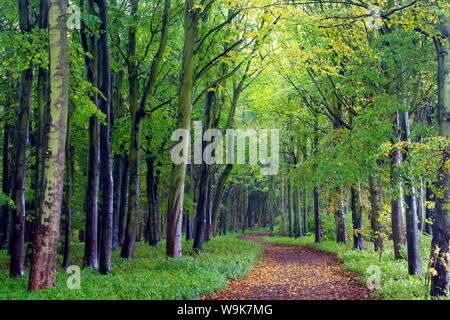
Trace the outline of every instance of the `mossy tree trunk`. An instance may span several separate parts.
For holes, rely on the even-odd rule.
[[[31,269],[29,283],[29,290],[32,291],[56,285],[56,265],[57,245],[59,238],[60,219],[65,161],[65,149],[67,133],[68,107],[69,61],[67,27],[67,0],[51,0],[49,12],[50,90],[50,105],[46,125],[47,130],[43,146],[45,151],[42,193],[42,198],[39,204],[36,225]]]
[[[185,0],[184,27],[184,42],[183,57],[179,95],[178,113],[177,128],[190,131],[193,83],[194,79],[194,54],[198,28],[198,11],[195,0]],[[184,185],[186,174],[187,163],[182,163],[173,165],[170,181],[168,205],[167,218],[167,230],[166,253],[168,257],[182,257],[181,245],[182,227],[182,216],[184,192]],[[184,139],[184,150],[189,150],[188,139]]]

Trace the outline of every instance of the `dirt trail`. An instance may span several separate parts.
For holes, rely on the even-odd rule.
[[[359,283],[354,275],[343,270],[341,264],[334,255],[318,251],[308,247],[277,245],[277,244],[263,244],[264,258],[263,264],[252,269],[247,277],[230,281],[226,291],[217,293],[213,296],[202,298],[206,300],[362,300],[370,298],[370,293],[368,289]],[[240,239],[261,243],[263,235],[247,235]]]

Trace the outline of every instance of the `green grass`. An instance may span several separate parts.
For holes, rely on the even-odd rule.
[[[421,236],[421,246],[422,268],[424,271],[422,275],[412,276],[408,275],[407,260],[394,260],[394,256],[391,242],[386,242],[386,247],[380,259],[380,254],[373,251],[373,244],[367,241],[364,243],[369,249],[362,251],[358,251],[352,250],[352,243],[342,244],[338,244],[333,241],[324,241],[318,244],[314,243],[314,235],[309,235],[300,239],[295,239],[283,237],[265,237],[264,242],[271,243],[288,245],[309,246],[321,251],[333,253],[343,262],[344,269],[358,274],[361,282],[366,284],[370,277],[374,276],[376,268],[371,267],[373,266],[378,267],[380,271],[380,281],[381,288],[372,292],[373,299],[398,300],[406,300],[427,299],[429,298],[425,283],[425,275],[427,268],[430,249],[431,238],[427,236]]]
[[[57,270],[57,287],[46,289],[36,293],[26,292],[27,280],[13,280],[8,277],[8,258],[5,251],[0,251],[0,299],[83,299],[90,300],[95,299],[116,300],[121,299],[134,300],[197,299],[202,296],[212,294],[218,290],[225,289],[228,280],[240,277],[246,274],[257,261],[262,252],[261,245],[235,239],[235,235],[230,235],[218,237],[206,244],[202,253],[196,255],[192,251],[192,242],[183,242],[184,257],[180,259],[165,259],[164,241],[159,248],[152,248],[142,243],[136,243],[135,258],[129,261],[120,258],[118,252],[114,253],[111,275],[103,276],[95,270],[81,269],[81,290],[69,290],[66,284],[69,275],[62,269]],[[83,244],[75,243],[73,250],[71,263],[75,265],[81,265],[83,252]]]

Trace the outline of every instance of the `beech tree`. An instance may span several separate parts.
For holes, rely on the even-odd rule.
[[[33,249],[33,257],[28,288],[32,291],[55,285],[57,245],[59,238],[60,216],[62,199],[65,157],[65,149],[67,133],[68,109],[69,73],[68,39],[67,30],[67,2],[63,0],[51,0],[49,10],[49,55],[50,67],[49,71],[50,83],[50,101],[46,124],[47,130],[44,140],[44,148],[45,152],[42,191],[42,197],[39,204],[37,218]]]

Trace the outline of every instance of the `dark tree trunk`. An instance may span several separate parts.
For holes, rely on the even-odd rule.
[[[73,181],[74,172],[73,147],[71,147],[68,139],[67,143],[66,156],[66,178],[64,206],[65,225],[64,226],[65,231],[64,244],[64,252],[62,268],[68,268],[70,264],[71,236],[72,228],[72,201],[73,187],[74,179]]]
[[[345,243],[348,241],[347,236],[345,221],[345,212],[344,208],[343,191],[341,187],[336,188],[337,200],[337,208],[335,212],[336,228],[336,239],[337,243]]]
[[[155,157],[150,157],[146,159],[147,165],[147,175],[146,179],[147,185],[147,198],[149,203],[148,208],[148,228],[149,244],[155,247],[159,245],[158,219],[157,190],[158,192],[157,178],[155,178]]]
[[[49,74],[47,69],[41,66],[38,69],[37,92],[37,100],[38,104],[36,110],[36,127],[35,164],[35,174],[34,183],[35,195],[33,211],[36,211],[38,207],[40,199],[40,191],[42,190],[44,155],[44,151],[42,147],[44,142],[45,132],[46,115],[48,111],[49,95],[50,92],[49,87]],[[50,0],[40,0],[40,11],[38,21],[38,25],[39,29],[43,30],[48,28],[48,20]]]
[[[192,227],[191,216],[188,212],[186,215],[186,241],[189,241],[193,239],[192,231]]]
[[[441,159],[442,167],[439,169],[436,184],[436,188],[439,192],[435,194],[435,208],[432,229],[433,239],[432,237],[431,260],[437,273],[431,279],[431,295],[436,297],[448,295],[450,291],[450,272],[448,269],[450,262],[449,256],[450,248],[450,176],[448,170],[448,165],[450,157],[450,151],[447,144]],[[439,126],[439,134],[441,137],[450,138],[450,65],[450,19],[447,17],[442,17],[439,27],[441,33],[445,39],[444,43],[441,38],[434,38],[438,60],[438,73],[437,71],[438,93],[437,120]]]
[[[314,187],[313,192],[314,210],[315,230],[315,242],[317,243],[321,242],[323,233],[322,230],[322,219],[320,210],[319,193],[319,189],[318,187]]]
[[[212,215],[213,233],[216,230],[217,218],[219,214],[223,196],[225,189],[225,185],[233,169],[233,164],[227,164],[219,179],[217,185],[215,189],[215,192],[213,200]]]
[[[379,183],[374,177],[370,176],[369,178],[370,200],[372,212],[371,217],[371,225],[372,233],[371,238],[374,244],[375,251],[382,251],[384,246],[383,244],[382,229],[380,218],[381,214],[381,201],[380,188]]]
[[[206,222],[205,237],[205,241],[209,241],[212,239],[213,235],[212,212],[212,180],[210,177],[208,184],[208,188],[206,208]]]
[[[197,208],[195,222],[194,237],[194,241],[193,248],[196,250],[202,250],[205,239],[205,235],[207,224],[207,215],[208,205],[207,201],[209,189],[209,183],[208,179],[209,173],[209,169],[207,164],[202,164],[201,178],[199,182],[199,191],[198,195]]]
[[[118,236],[119,246],[122,246],[124,241],[125,227],[125,222],[127,206],[127,195],[128,183],[129,163],[128,158],[126,155],[122,158],[124,163],[121,174],[122,176],[121,181],[120,203],[118,232]]]
[[[308,223],[308,212],[307,195],[308,193],[306,189],[305,189],[303,193],[303,233],[306,234],[309,232]]]
[[[87,186],[86,191],[86,199],[85,240],[85,247],[83,261],[83,266],[91,268],[98,269],[98,204],[99,182],[100,146],[99,131],[100,133],[99,121],[95,115],[89,119],[89,145]],[[85,64],[87,79],[94,87],[97,87],[98,57],[96,40],[94,36],[88,36],[83,23],[80,32],[83,49],[85,53]],[[87,6],[84,10],[90,14],[94,14],[94,10],[92,0],[86,0]],[[97,107],[98,103],[98,98],[97,93],[92,93],[91,100]]]
[[[112,239],[113,237],[113,193],[114,191],[112,173],[112,159],[110,143],[110,126],[111,116],[110,112],[111,90],[111,75],[109,59],[108,34],[108,8],[106,0],[96,0],[99,8],[99,16],[101,21],[99,47],[100,58],[99,69],[99,77],[100,89],[102,93],[100,100],[100,109],[106,116],[106,121],[100,125],[100,152],[101,170],[100,175],[102,190],[102,227],[100,249],[100,258],[99,271],[103,274],[108,274],[111,269]]]
[[[85,239],[84,266],[96,269],[98,266],[98,204],[99,178],[99,167],[100,159],[98,149],[99,151],[99,142],[98,135],[99,127],[98,120],[93,117],[90,119],[89,128],[89,135],[91,138],[89,144],[88,175],[88,181],[86,193],[86,209],[85,232]]]
[[[352,212],[353,234],[353,249],[358,250],[364,250],[363,222],[362,215],[362,203],[359,188],[359,182],[358,185],[351,185],[351,208]]]
[[[253,214],[255,206],[255,200],[254,196],[250,196],[248,199],[248,204],[246,220],[247,220],[247,226],[249,230],[253,229]]]
[[[10,159],[9,161],[10,153],[10,142],[11,126],[6,122],[4,126],[3,139],[3,145],[2,168],[2,192],[6,195],[10,195]],[[0,222],[0,249],[5,249],[7,244],[8,237],[9,223],[9,216],[10,212],[8,203],[1,207]]]
[[[17,122],[15,130],[16,132],[14,157],[15,163],[13,178],[13,189],[12,194],[16,207],[13,211],[12,223],[11,244],[10,276],[23,278],[24,274],[24,248],[25,226],[25,216],[26,212],[25,201],[26,171],[28,160],[28,153],[30,118],[32,87],[33,71],[31,62],[27,69],[22,71],[21,78],[20,98]],[[22,33],[27,33],[31,32],[29,0],[19,0],[19,16],[20,28]]]
[[[120,243],[119,240],[119,222],[120,216],[121,202],[122,180],[123,176],[122,172],[125,165],[125,162],[123,153],[115,155],[114,166],[114,198],[113,221],[113,236],[112,249],[114,252],[118,248]]]
[[[295,215],[294,208],[294,201],[293,196],[292,183],[290,179],[289,178],[288,187],[288,221],[289,233],[289,237],[293,238],[294,236],[294,225],[293,220]]]

